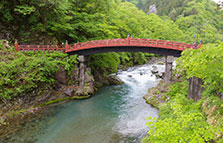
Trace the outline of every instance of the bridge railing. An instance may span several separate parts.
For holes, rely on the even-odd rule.
[[[17,51],[58,51],[65,52],[65,46],[63,45],[19,45],[16,43],[15,42],[15,47]]]
[[[129,47],[129,46],[133,47],[136,46],[145,47],[153,47],[170,49],[182,51],[186,49],[191,48],[196,49],[201,47],[201,45],[197,46],[193,44],[189,44],[176,42],[164,40],[144,39],[140,39],[126,38],[124,39],[117,39],[97,40],[85,42],[82,42],[74,44],[67,44],[67,43],[64,45],[18,45],[18,43],[15,43],[15,47],[17,51],[59,51],[67,53],[68,52],[76,51],[86,49],[101,47],[114,47],[125,46]]]
[[[98,40],[86,42],[79,43],[72,45],[66,50],[67,52],[75,50],[79,50],[91,48],[100,47],[106,47],[123,46],[143,46],[147,47],[151,46],[155,47],[172,49],[177,50],[184,50],[188,48],[196,48],[196,46],[192,44],[188,44],[184,43],[175,42],[163,40],[144,39],[134,39],[128,38],[130,39],[114,39],[102,40]]]

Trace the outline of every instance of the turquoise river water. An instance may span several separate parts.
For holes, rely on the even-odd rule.
[[[142,98],[147,92],[149,88],[156,86],[159,81],[155,76],[151,74],[152,65],[145,65],[131,68],[126,71],[118,71],[118,77],[126,83],[122,85],[104,87],[95,95],[91,98],[86,100],[74,101],[51,107],[44,113],[41,114],[42,118],[33,120],[32,122],[26,123],[21,131],[11,139],[11,142],[16,143],[140,143],[143,137],[149,129],[146,125],[146,118],[150,116],[154,117],[158,117],[158,110],[150,105],[145,103],[144,99]],[[164,65],[156,65],[160,72],[164,70]]]

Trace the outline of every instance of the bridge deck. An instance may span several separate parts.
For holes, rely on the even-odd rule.
[[[75,53],[80,54],[80,51],[85,52],[89,50],[95,49],[100,50],[101,48],[104,52],[105,50],[103,49],[111,49],[108,51],[120,51],[115,49],[115,47],[119,48],[121,52],[122,51],[127,51],[131,52],[144,51],[146,52],[145,48],[154,48],[168,50],[178,51],[180,52],[190,48],[194,49],[202,47],[200,46],[202,45],[197,46],[193,44],[189,44],[164,40],[143,39],[139,39],[127,38],[125,39],[117,39],[97,40],[85,42],[82,42],[74,44],[57,45],[18,45],[18,43],[15,43],[15,47],[17,51],[61,51],[65,53]],[[139,48],[134,50],[134,46],[135,47]]]

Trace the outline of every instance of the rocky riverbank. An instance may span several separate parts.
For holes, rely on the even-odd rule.
[[[0,120],[0,143],[2,138],[4,138],[4,143],[7,139],[7,134],[11,139],[10,135],[18,133],[26,122],[33,122],[33,119],[42,119],[42,111],[48,110],[48,107],[58,105],[54,103],[60,103],[67,102],[73,100],[78,100],[90,98],[98,90],[97,83],[103,86],[106,85],[120,84],[124,83],[115,75],[112,75],[105,78],[101,77],[100,79],[91,75],[90,69],[88,68],[85,74],[85,87],[80,87],[75,85],[68,85],[67,81],[70,76],[67,76],[66,70],[60,69],[55,75],[56,83],[54,88],[48,85],[43,85],[34,91],[24,96],[18,97],[10,101],[6,101],[5,103],[1,104],[0,113],[1,113]],[[78,74],[78,70],[76,70],[74,74]],[[73,83],[78,82],[77,80]]]
[[[94,77],[91,73],[90,68],[87,68],[85,74],[85,87],[79,87],[78,84],[79,80],[78,77],[79,71],[78,67],[69,77],[66,71],[62,67],[55,75],[55,86],[47,85],[42,85],[28,94],[20,96],[11,100],[5,100],[0,106],[0,126],[7,125],[14,119],[19,120],[23,119],[26,115],[33,114],[42,110],[46,106],[57,103],[66,102],[72,100],[78,100],[90,98],[97,90],[99,88],[105,85],[121,84],[123,83],[117,76],[113,75],[105,77],[100,77],[99,75]],[[69,85],[70,77],[73,80],[73,84]]]
[[[152,66],[152,68],[153,68],[151,72],[157,77],[155,78],[160,78],[162,79],[157,86],[149,89],[147,94],[143,96],[143,97],[147,103],[153,106],[154,107],[159,108],[159,104],[162,103],[166,102],[167,98],[165,95],[168,91],[169,84],[174,83],[174,81],[170,82],[171,83],[168,83],[164,80],[163,79],[165,75],[165,73],[164,72],[160,72],[158,68],[156,66]],[[164,60],[166,60],[163,58],[152,58],[151,63],[151,64],[155,64],[155,63],[159,65],[163,65],[164,64]]]
[[[168,88],[169,83],[168,83],[163,80],[161,80],[157,86],[149,89],[148,93],[145,95],[143,97],[147,103],[153,106],[154,107],[159,108],[159,104],[162,103],[166,102],[167,97],[165,95],[166,92],[167,94]]]
[[[149,115],[157,117],[158,113],[158,110],[145,103],[142,97],[147,91],[148,86],[154,87],[160,79],[155,79],[155,76],[151,74],[152,65],[142,65],[140,66],[132,67],[125,71],[120,70],[116,75],[126,83],[118,86],[111,86],[105,87],[97,92],[94,97],[86,100],[78,101],[73,101],[68,103],[58,104],[52,104],[47,106],[43,106],[37,113],[26,115],[22,120],[16,116],[11,120],[10,125],[2,126],[3,131],[0,134],[4,135],[0,140],[1,143],[12,143],[35,142],[35,141],[44,142],[53,142],[55,141],[50,141],[46,138],[51,138],[51,134],[58,131],[63,133],[52,138],[57,138],[64,139],[64,142],[68,142],[69,137],[75,137],[75,142],[82,142],[82,138],[86,139],[96,135],[96,138],[105,138],[108,134],[113,142],[118,142],[122,141],[127,142],[136,142],[141,139],[142,135],[146,133],[147,130],[145,118]],[[100,134],[101,127],[106,129],[107,133],[97,137],[98,131]],[[131,123],[131,126],[126,128],[121,128],[128,124]],[[90,132],[91,134],[82,137],[82,134],[86,135],[85,132]],[[100,128],[94,129],[94,133],[91,129],[99,126]],[[126,118],[131,118],[131,120],[127,122]],[[111,122],[107,122],[108,118],[112,120]],[[41,137],[44,133],[47,137]],[[69,131],[64,128],[70,127]],[[107,126],[100,126],[102,123]],[[128,130],[128,134],[124,133]],[[136,128],[141,130],[135,130]],[[76,133],[78,133],[76,137]]]
[[[85,87],[78,87],[79,79],[79,70],[77,67],[69,76],[67,72],[64,68],[60,68],[58,72],[55,73],[55,82],[54,86],[50,85],[42,85],[37,88],[31,92],[27,94],[19,96],[10,100],[6,101],[1,104],[0,115],[0,125],[2,130],[0,130],[0,138],[6,134],[11,134],[8,132],[17,132],[18,130],[12,130],[13,126],[20,126],[24,121],[33,119],[31,118],[39,115],[42,111],[47,110],[47,107],[51,105],[57,105],[54,103],[60,103],[67,102],[71,100],[77,100],[89,98],[96,92],[98,88],[107,85],[115,85],[124,83],[114,74],[105,77],[98,73],[93,76],[91,73],[91,69],[87,67],[85,74]],[[156,62],[159,62],[159,64],[163,64],[162,59],[158,58],[152,58],[149,62],[149,64]],[[153,70],[155,75],[160,73],[155,71],[156,69],[154,66]]]

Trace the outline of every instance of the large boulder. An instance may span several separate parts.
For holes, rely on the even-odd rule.
[[[159,73],[155,73],[156,78],[160,78],[163,79],[165,75],[165,73],[163,72]]]
[[[55,74],[55,79],[61,83],[62,84],[67,85],[67,81],[68,83],[67,78],[67,73],[65,69],[61,67],[60,68]]]
[[[158,73],[158,69],[157,66],[152,66],[152,71],[151,69],[152,74],[157,74]]]
[[[115,75],[109,75],[108,78],[109,84],[112,85],[119,85],[124,83],[122,80]]]
[[[75,89],[71,87],[66,87],[64,91],[64,94],[71,97],[75,95]]]
[[[105,75],[100,74],[102,73],[96,72],[94,75],[94,80],[95,78],[94,85],[96,88],[100,88],[105,85],[109,85],[109,83],[108,79],[103,76]]]

